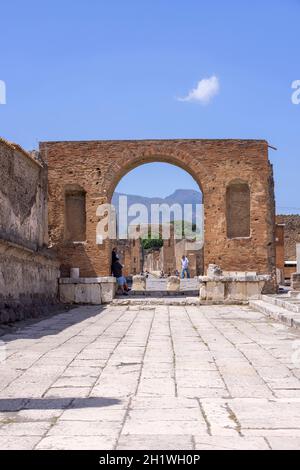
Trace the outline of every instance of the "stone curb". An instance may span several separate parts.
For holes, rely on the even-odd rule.
[[[249,306],[258,311],[259,311],[267,316],[283,323],[291,327],[296,328],[300,328],[300,312],[299,314],[295,312],[291,312],[284,308],[274,304],[267,302],[263,300],[253,300],[249,302]]]

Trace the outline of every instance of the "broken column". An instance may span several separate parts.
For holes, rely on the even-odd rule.
[[[225,291],[224,283],[222,282],[223,274],[221,268],[217,265],[213,264],[209,264],[207,271],[207,276],[200,276],[199,281],[200,279],[200,300],[204,300],[211,301],[220,302],[224,301]]]
[[[143,275],[134,275],[133,277],[132,290],[136,292],[145,292],[146,290],[146,277]]]
[[[180,279],[176,276],[171,276],[167,278],[167,291],[170,292],[179,292],[180,290]]]

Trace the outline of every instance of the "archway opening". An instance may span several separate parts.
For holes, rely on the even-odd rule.
[[[193,178],[189,172],[178,166],[167,162],[153,162],[142,164],[127,172],[117,183],[111,201],[115,208],[117,221],[117,237],[112,243],[112,247],[116,248],[120,261],[123,266],[123,273],[128,279],[134,275],[142,273],[154,278],[166,278],[172,275],[189,277],[193,279],[202,274],[204,269],[204,225],[203,196],[199,183]],[[188,269],[183,272],[183,256],[188,259]]]

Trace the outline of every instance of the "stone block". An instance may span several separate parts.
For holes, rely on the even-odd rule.
[[[136,275],[134,276],[133,277],[132,289],[133,291],[137,291],[144,292],[146,289],[146,277],[142,275]]]
[[[76,284],[75,287],[75,303],[84,304],[101,304],[101,289],[100,284]]]
[[[109,303],[112,301],[115,295],[116,287],[116,279],[110,276],[109,277],[87,278],[61,278],[59,281],[60,302],[67,303],[94,304]]]
[[[60,301],[63,303],[75,303],[75,284],[60,284],[59,287],[59,293]]]
[[[208,281],[206,286],[207,294],[206,299],[219,302],[220,301],[224,301],[225,297],[225,285],[223,282],[213,281]]]
[[[95,284],[99,283],[100,284],[110,282],[115,283],[115,278],[111,276],[106,276],[104,277],[90,277],[70,278],[65,278],[63,277],[59,279],[59,283],[62,284]]]
[[[227,285],[227,298],[231,300],[238,301],[245,301],[247,298],[247,285],[248,283],[241,281],[236,281],[228,282]]]
[[[171,276],[167,278],[167,291],[176,292],[180,291],[180,279],[176,276]]]
[[[207,276],[212,277],[217,276],[221,276],[223,274],[222,270],[218,265],[214,264],[209,264],[208,267],[207,272]]]
[[[204,283],[200,285],[200,300],[206,300],[207,296],[207,291],[205,283]]]
[[[114,280],[109,282],[105,282],[101,283],[101,297],[102,303],[110,303],[113,299],[115,297],[116,289],[116,283],[115,278]]]
[[[297,273],[300,273],[300,243],[297,243],[296,246],[296,251],[297,267]]]
[[[265,281],[260,281],[262,280],[255,282],[247,282],[247,288],[246,286],[247,295],[246,300],[252,300],[259,299],[261,296],[265,283]]]

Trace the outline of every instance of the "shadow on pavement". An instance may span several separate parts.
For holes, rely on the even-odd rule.
[[[36,398],[32,399],[28,398],[4,399],[0,399],[0,412],[11,412],[23,410],[40,410],[63,409],[68,408],[72,409],[89,408],[102,408],[117,405],[122,403],[122,400],[114,398],[104,397],[78,398],[74,397],[69,397],[65,398]]]

